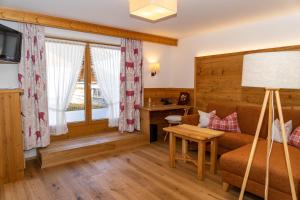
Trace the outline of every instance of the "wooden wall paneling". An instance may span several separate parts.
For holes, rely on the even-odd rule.
[[[36,24],[44,26],[66,29],[76,31],[86,32],[90,33],[99,34],[117,37],[124,38],[128,38],[145,41],[164,44],[168,45],[177,46],[177,39],[161,36],[144,33],[123,29],[117,28],[96,24],[90,23],[69,19],[57,17],[36,13],[18,10],[4,7],[0,7],[0,19],[19,22]]]
[[[265,90],[262,88],[251,88],[241,87],[243,59],[244,54],[263,52],[290,50],[300,50],[300,45],[291,46],[257,50],[232,53],[208,56],[198,57],[195,58],[195,84],[194,89],[195,103],[195,107],[205,110],[208,103],[211,102],[224,102],[238,104],[236,103],[251,104],[256,104],[261,105],[264,95]],[[281,90],[281,95],[283,106],[300,106],[300,90]]]
[[[23,91],[16,89],[18,90],[0,90],[0,184],[16,181],[17,180],[23,178],[24,174],[24,166],[23,143],[23,139],[21,129],[21,121],[20,98],[20,93]]]

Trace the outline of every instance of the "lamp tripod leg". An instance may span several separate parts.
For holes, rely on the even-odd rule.
[[[266,160],[266,172],[265,189],[265,194],[264,196],[266,200],[268,199],[268,195],[269,181],[269,169],[270,161],[269,157],[271,153],[270,151],[271,147],[272,132],[273,118],[273,104],[274,90],[273,92],[271,89],[269,98],[268,123],[268,130],[267,143]]]
[[[275,93],[276,100],[278,111],[279,118],[281,131],[282,135],[283,143],[284,150],[286,163],[288,174],[291,191],[292,197],[293,200],[297,200],[297,199],[294,182],[292,172],[290,160],[288,148],[287,141],[286,133],[284,123],[283,117],[281,104],[279,92],[280,91],[276,90]]]
[[[242,200],[244,196],[244,194],[246,187],[250,171],[251,166],[254,158],[254,156],[256,149],[257,143],[258,141],[261,128],[268,101],[269,96],[270,94],[270,90],[267,89],[265,93],[265,95],[261,111],[259,119],[258,124],[255,135],[250,153],[249,159],[248,161],[246,170],[243,181],[240,194],[239,196],[239,200]]]

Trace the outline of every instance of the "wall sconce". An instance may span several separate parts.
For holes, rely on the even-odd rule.
[[[150,63],[149,67],[150,69],[151,75],[152,77],[156,75],[160,70],[160,63]]]

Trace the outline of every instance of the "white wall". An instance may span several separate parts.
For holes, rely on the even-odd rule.
[[[172,72],[172,67],[170,64],[170,62],[172,58],[172,52],[178,47],[173,47],[169,46],[146,42],[143,43],[144,59],[144,87],[147,88],[158,88],[171,87],[171,79],[170,79]],[[160,64],[160,72],[154,76],[152,77],[151,77],[149,69],[149,64],[151,63],[155,63],[157,62],[161,63]]]
[[[172,47],[164,45],[157,44],[146,42],[144,42],[144,86],[148,88],[163,87],[170,87],[170,73],[169,69],[170,55],[170,51],[177,47]],[[114,44],[120,44],[120,38],[118,38],[101,35],[92,34],[73,31],[59,29],[46,27],[45,31],[47,36],[64,37],[71,39],[85,40],[99,42]],[[17,76],[17,64],[0,64],[0,88],[14,88],[18,87]],[[161,66],[161,72],[157,75],[151,78],[148,65],[153,62],[160,62]],[[18,24],[13,22],[6,21],[0,20],[0,23],[15,29],[18,29]]]
[[[206,33],[200,34],[199,35],[179,40],[179,46],[173,53],[171,62],[172,70],[171,83],[171,87],[179,87],[194,88],[194,57],[197,56],[210,55],[248,50],[294,45],[300,45],[300,13],[298,13],[289,15],[270,19],[256,23],[246,24]]]

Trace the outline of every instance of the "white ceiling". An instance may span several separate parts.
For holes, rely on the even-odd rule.
[[[178,38],[183,38],[201,32],[221,27],[272,17],[279,15],[284,15],[291,12],[298,12],[300,8],[300,0],[178,0],[178,16],[154,23],[144,21],[129,16],[128,11],[128,0],[0,0],[0,6],[8,7],[41,13],[45,14],[74,19],[100,24],[128,29],[137,31]]]

